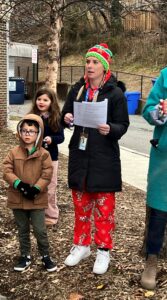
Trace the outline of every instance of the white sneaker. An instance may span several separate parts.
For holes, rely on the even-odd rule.
[[[70,251],[70,253],[66,259],[64,263],[68,266],[74,266],[78,264],[81,260],[86,258],[91,254],[90,247],[91,246],[84,246],[74,245]]]
[[[110,260],[110,256],[109,251],[102,250],[98,249],[97,252],[97,254],[93,269],[93,273],[100,274],[104,274],[107,270],[109,266]]]

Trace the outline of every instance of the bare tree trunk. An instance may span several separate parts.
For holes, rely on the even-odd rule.
[[[60,8],[64,5],[64,0],[58,0],[54,5],[51,10],[50,17],[50,33],[49,38],[47,44],[48,51],[48,55],[47,58],[48,58],[46,70],[46,85],[53,89],[56,92],[58,73],[58,68],[60,57],[60,35],[63,24],[62,21],[62,17],[59,12]]]
[[[146,204],[146,211],[145,228],[143,242],[142,249],[141,247],[140,254],[143,256],[147,255],[146,254],[146,242],[148,231],[148,226],[150,215],[150,209]],[[165,233],[163,245],[160,252],[160,257],[165,258],[167,257],[167,229],[166,227]]]

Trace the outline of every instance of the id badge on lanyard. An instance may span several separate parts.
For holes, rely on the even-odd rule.
[[[84,151],[86,150],[88,139],[88,133],[85,133],[84,131],[84,127],[83,130],[80,134],[79,145],[78,149]],[[85,100],[86,102],[88,101],[90,89],[88,88],[85,96]]]
[[[84,132],[84,130],[83,128],[83,132],[80,133],[79,145],[78,149],[84,151],[86,150],[88,138],[88,134]]]

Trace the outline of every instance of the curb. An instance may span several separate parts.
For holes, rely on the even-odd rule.
[[[120,145],[120,149],[126,151],[136,154],[142,156],[149,158],[150,156],[150,155],[140,152],[137,151],[132,149],[121,146]]]

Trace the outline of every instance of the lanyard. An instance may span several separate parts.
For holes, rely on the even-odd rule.
[[[96,96],[98,95],[99,91],[99,89],[96,89],[93,94],[92,102],[93,100],[93,102],[97,101],[97,97]],[[89,87],[86,92],[85,99],[86,103],[87,102],[89,101],[89,97],[90,89]]]
[[[89,95],[90,89],[89,87],[86,92],[85,99],[86,102],[88,102]]]

